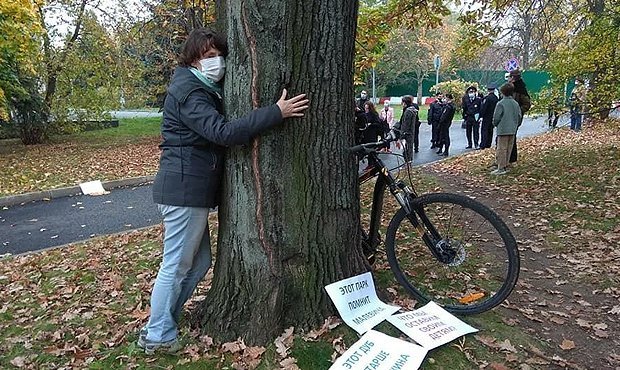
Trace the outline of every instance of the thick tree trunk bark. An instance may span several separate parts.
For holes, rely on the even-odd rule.
[[[219,231],[213,284],[199,313],[200,321],[206,333],[223,342],[241,337],[249,344],[263,344],[275,339],[286,327],[307,328],[320,324],[326,315],[333,314],[331,303],[323,288],[327,284],[365,271],[359,238],[359,209],[356,159],[345,150],[353,143],[353,56],[358,1],[353,0],[287,1],[276,2],[240,0],[229,0],[221,9],[225,9],[230,51],[227,61],[225,100],[228,117],[239,117],[254,108],[275,103],[284,87],[288,88],[290,96],[305,92],[312,101],[304,119],[289,119],[281,126],[256,139],[247,147],[231,148],[228,153],[221,205],[219,209]]]

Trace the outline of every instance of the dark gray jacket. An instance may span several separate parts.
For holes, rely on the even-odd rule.
[[[170,83],[164,103],[163,120],[161,130],[162,136],[160,164],[153,186],[153,199],[155,203],[169,205],[195,207],[213,207],[219,204],[219,193],[226,146],[245,144],[260,133],[282,122],[281,112],[277,104],[254,110],[243,118],[228,122],[222,114],[222,101],[218,94],[211,90],[186,67],[177,67]]]

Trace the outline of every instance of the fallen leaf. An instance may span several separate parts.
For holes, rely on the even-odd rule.
[[[594,329],[604,330],[608,328],[608,325],[604,323],[598,323],[594,325],[593,326]]]
[[[609,336],[609,335],[606,331],[600,330],[595,330],[595,335],[602,338],[608,338]]]
[[[580,318],[576,320],[577,324],[581,327],[590,328],[591,326],[591,324],[587,321]]]
[[[499,348],[500,350],[504,350],[510,352],[516,353],[517,351],[516,349],[511,343],[508,339],[505,340],[499,343]]]
[[[574,342],[570,340],[564,339],[560,345],[560,349],[561,348],[564,350],[568,350],[573,349],[575,348],[575,344]]]
[[[283,358],[287,358],[288,350],[294,339],[293,335],[294,327],[290,327],[284,331],[284,333],[275,339],[274,343],[276,347],[276,352]]]
[[[222,344],[222,350],[224,353],[228,352],[232,353],[236,353],[241,351],[245,349],[246,347],[242,339],[238,339],[237,341],[233,342],[229,342]]]
[[[18,356],[11,360],[10,363],[14,366],[20,368],[25,366],[25,358],[21,356]]]

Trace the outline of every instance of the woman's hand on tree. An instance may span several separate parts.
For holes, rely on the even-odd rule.
[[[280,98],[276,103],[279,107],[283,118],[296,117],[300,117],[304,116],[303,111],[309,107],[309,99],[304,99],[307,94],[301,94],[291,98],[287,100],[286,98],[288,90],[284,89]]]

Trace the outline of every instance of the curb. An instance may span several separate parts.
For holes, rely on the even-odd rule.
[[[60,188],[9,196],[0,198],[0,207],[7,207],[17,205],[28,202],[35,201],[46,200],[65,197],[73,195],[81,195],[82,193],[80,186],[73,186],[71,187]],[[152,182],[156,176],[152,175],[150,176],[145,176],[102,182],[104,189],[109,191],[110,190],[116,188],[128,186],[134,186]]]

